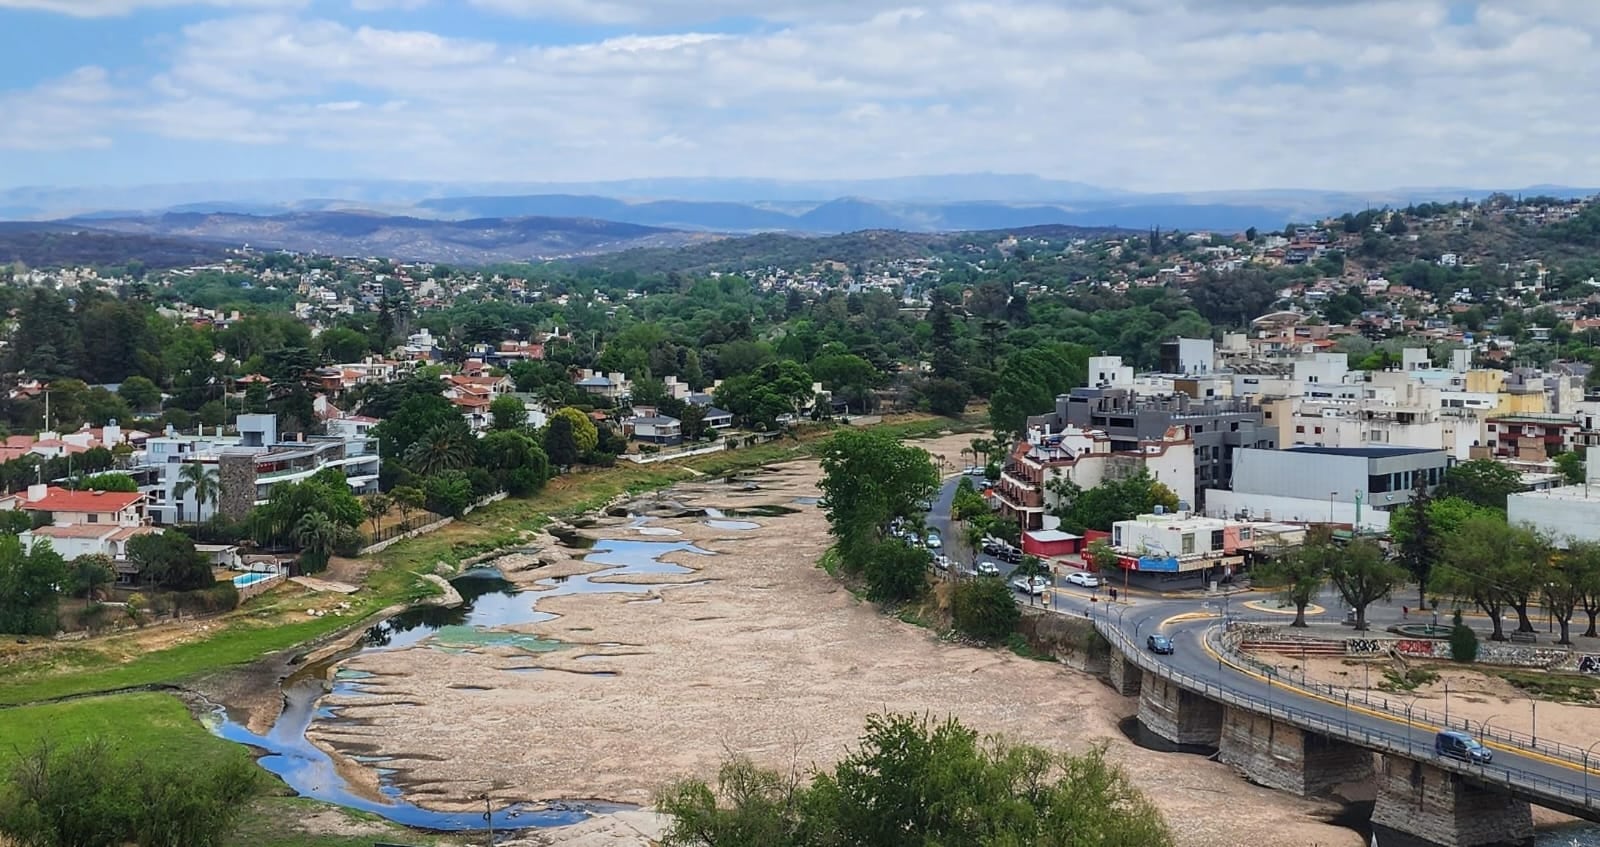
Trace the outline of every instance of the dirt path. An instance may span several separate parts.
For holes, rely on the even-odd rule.
[[[703,507],[785,506],[799,512],[754,520],[758,531],[718,530],[698,518],[655,519],[643,528],[613,517],[585,530],[591,537],[692,542],[719,555],[672,554],[666,558],[697,571],[677,582],[708,580],[702,585],[654,589],[647,595],[598,594],[550,597],[538,607],[561,617],[519,629],[582,646],[540,654],[495,648],[453,653],[426,646],[356,657],[348,666],[377,674],[372,696],[334,699],[346,721],[315,723],[312,737],[337,752],[383,754],[411,801],[459,809],[464,798],[486,790],[511,799],[599,798],[646,805],[657,787],[679,776],[710,777],[728,753],[748,754],[769,767],[827,767],[859,737],[866,714],[887,710],[957,716],[969,726],[1060,749],[1077,750],[1102,742],[1161,809],[1186,847],[1256,843],[1360,845],[1358,835],[1321,822],[1329,807],[1248,785],[1226,767],[1192,756],[1155,753],[1130,744],[1116,727],[1135,705],[1084,674],[999,652],[951,645],[858,601],[814,565],[829,541],[822,513],[795,498],[816,496],[817,465],[807,461],[775,468],[757,478],[756,492],[704,481],[679,485],[670,496]],[[598,566],[571,559],[507,577],[529,583],[555,574],[594,571]],[[649,841],[601,821],[593,844],[642,845]],[[932,453],[957,456],[967,437],[934,446]],[[559,832],[531,835],[526,844],[553,843]]]

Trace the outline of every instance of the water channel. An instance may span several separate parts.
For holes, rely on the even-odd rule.
[[[354,761],[375,768],[379,778],[379,797],[358,792],[340,773],[333,758],[305,736],[313,721],[340,721],[337,707],[321,705],[326,693],[355,697],[364,693],[365,673],[340,667],[347,659],[366,653],[419,647],[464,653],[488,646],[510,647],[531,654],[567,649],[567,643],[499,628],[551,620],[557,616],[536,607],[546,597],[593,593],[645,594],[666,588],[702,585],[700,581],[662,583],[606,582],[608,578],[630,575],[683,576],[695,571],[660,559],[671,552],[716,555],[687,542],[597,540],[582,559],[607,567],[588,574],[538,580],[538,590],[521,590],[491,567],[470,570],[451,582],[465,602],[457,608],[417,607],[371,626],[356,647],[297,671],[282,683],[284,708],[269,730],[258,735],[219,708],[207,719],[207,726],[217,736],[264,751],[258,763],[283,781],[299,795],[375,814],[395,823],[426,830],[453,831],[484,829],[486,820],[483,812],[445,812],[423,808],[401,799],[402,792],[382,756],[351,756]],[[504,805],[491,813],[495,830],[567,826],[594,815],[632,807],[586,800],[566,802]],[[529,672],[539,668],[516,668],[507,672]]]

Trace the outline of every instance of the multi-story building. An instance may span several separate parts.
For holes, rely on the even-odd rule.
[[[370,435],[370,423],[358,419],[334,428],[334,435],[302,435],[292,441],[280,441],[275,414],[245,414],[236,419],[237,436],[207,435],[182,436],[172,432],[149,440],[145,456],[134,470],[142,482],[141,492],[148,496],[148,511],[157,524],[204,521],[219,512],[235,519],[243,518],[255,506],[267,502],[275,485],[306,480],[326,468],[339,469],[353,493],[360,495],[376,492],[381,464],[376,439]],[[182,484],[195,471],[184,473],[185,466],[199,466],[217,487],[218,495],[200,503],[195,486]]]
[[[1094,488],[1106,480],[1125,478],[1143,469],[1186,502],[1195,496],[1193,444],[1185,427],[1173,427],[1159,438],[1143,441],[1130,449],[1118,450],[1104,433],[1069,427],[1059,433],[1047,427],[1030,429],[1028,438],[1018,443],[1002,464],[1002,474],[994,489],[1003,515],[1018,522],[1025,531],[1045,528],[1049,511],[1060,501],[1051,483],[1060,480],[1084,489]]]
[[[1240,516],[1301,523],[1358,524],[1367,530],[1387,530],[1389,511],[1410,501],[1419,477],[1430,491],[1439,485],[1452,460],[1445,450],[1371,445],[1353,448],[1301,446],[1281,450],[1243,449],[1237,451],[1232,491],[1208,491],[1206,514],[1221,517]]]
[[[1574,415],[1523,415],[1489,416],[1485,423],[1486,436],[1482,446],[1473,448],[1472,458],[1512,459],[1522,462],[1543,462],[1560,453],[1581,445],[1580,424]]]
[[[1109,439],[1112,452],[1129,452],[1141,449],[1141,444],[1162,441],[1175,426],[1186,429],[1194,451],[1194,478],[1198,497],[1203,501],[1206,490],[1228,488],[1233,476],[1233,452],[1242,447],[1272,449],[1279,443],[1276,428],[1267,426],[1261,408],[1247,399],[1195,400],[1186,394],[1143,396],[1121,389],[1079,388],[1057,399],[1055,414],[1043,420],[1057,431],[1068,426],[1101,432]]]

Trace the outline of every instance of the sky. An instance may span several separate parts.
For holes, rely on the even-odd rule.
[[[978,172],[1028,173],[1138,191],[1286,188],[1373,189],[1418,186],[1600,185],[1600,3],[1595,0],[602,0],[0,0],[0,187],[109,185],[328,177],[501,182],[676,177],[856,178]]]

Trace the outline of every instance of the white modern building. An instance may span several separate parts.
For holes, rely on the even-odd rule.
[[[1583,484],[1513,494],[1508,497],[1507,518],[1511,524],[1526,524],[1551,538],[1562,548],[1572,541],[1600,541],[1600,447],[1588,447],[1586,453],[1586,478]]]
[[[302,435],[291,441],[280,440],[275,414],[245,414],[236,419],[236,435],[210,434],[180,435],[170,430],[163,436],[149,439],[145,453],[134,469],[148,502],[147,511],[156,524],[205,521],[219,512],[241,519],[252,507],[266,502],[274,485],[303,481],[328,468],[340,470],[354,495],[376,493],[381,462],[376,439],[370,436],[371,420],[350,419],[329,427],[334,434],[319,436]],[[217,489],[216,495],[200,503],[195,484],[183,485],[195,473],[203,473]],[[197,467],[202,470],[185,472],[184,467]]]

